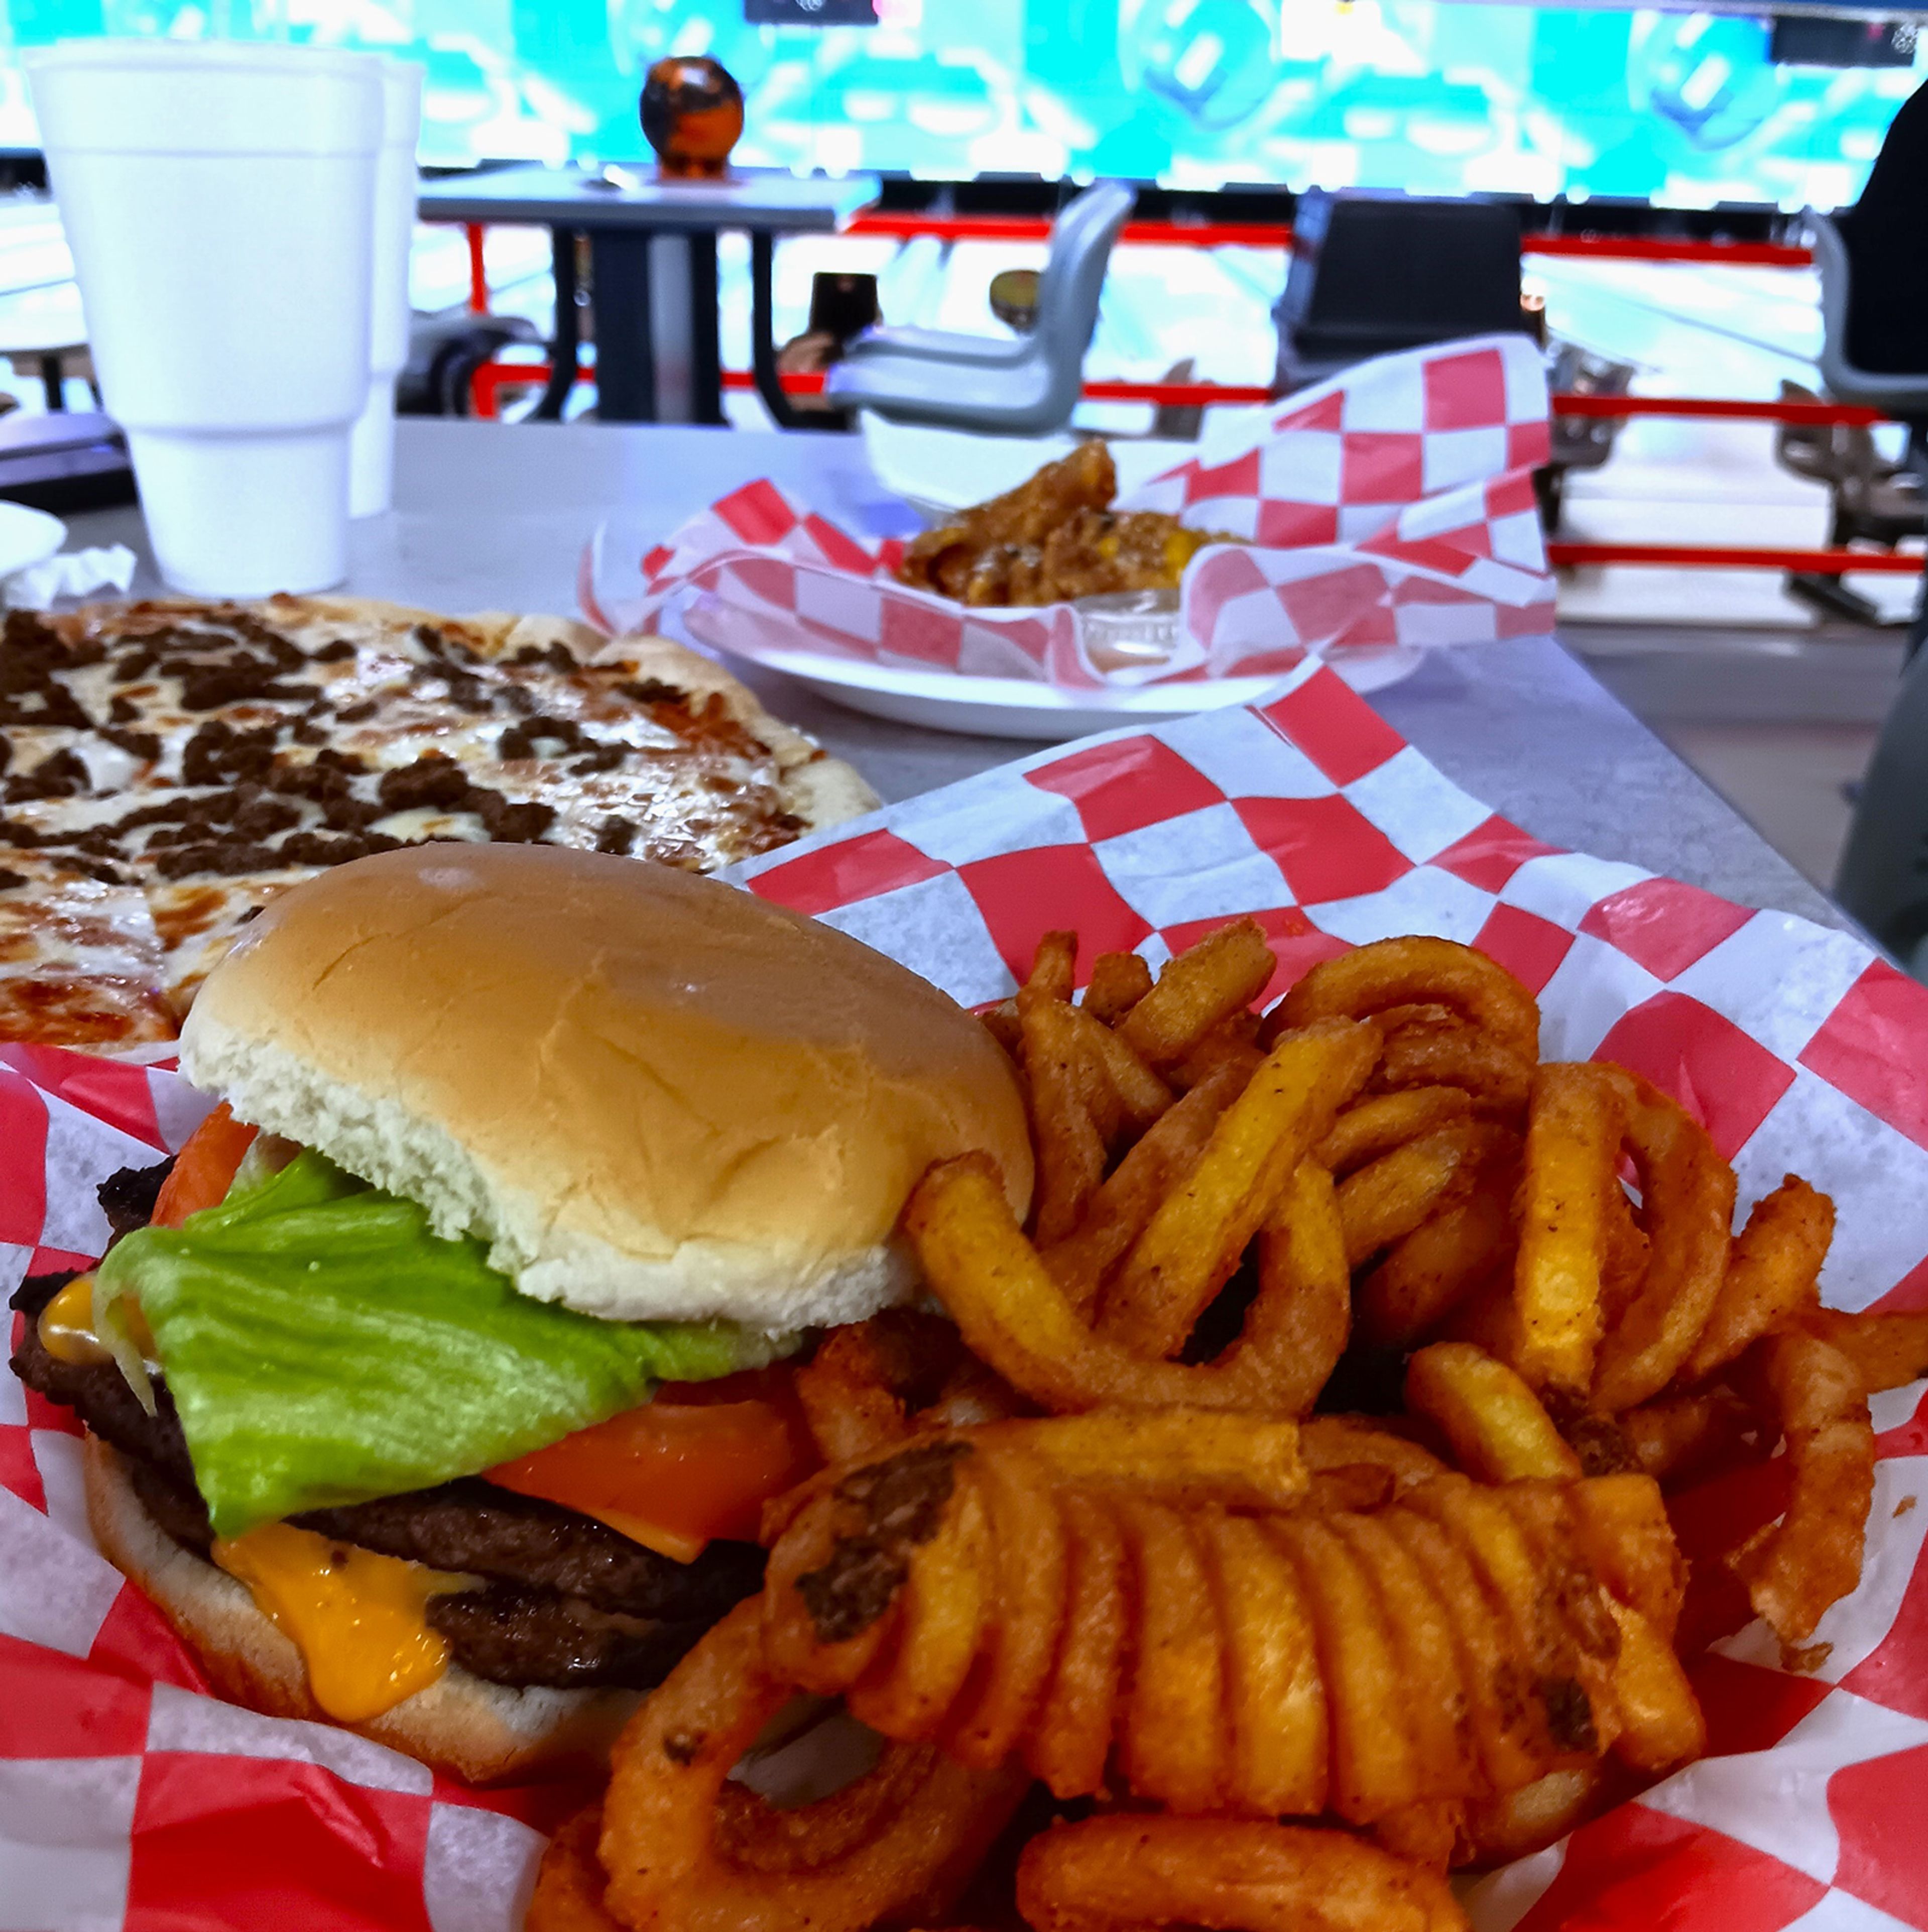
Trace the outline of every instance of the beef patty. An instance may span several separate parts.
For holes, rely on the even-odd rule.
[[[638,1545],[592,1517],[469,1477],[418,1491],[292,1516],[292,1522],[338,1541],[484,1580],[481,1588],[430,1600],[429,1621],[448,1638],[454,1660],[476,1676],[511,1685],[652,1687],[731,1606],[760,1588],[764,1556],[754,1544],[714,1541],[693,1563],[681,1564]],[[75,1412],[85,1426],[129,1458],[136,1493],[160,1526],[182,1546],[205,1556],[213,1537],[173,1403],[163,1382],[155,1382],[156,1413],[148,1414],[114,1364],[77,1366],[55,1360],[40,1343],[37,1317],[72,1273],[29,1279],[10,1304],[28,1318],[10,1367],[26,1387]]]

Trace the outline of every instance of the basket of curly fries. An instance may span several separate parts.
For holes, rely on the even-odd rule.
[[[31,1760],[87,1767],[99,1792],[88,1827],[119,1862],[90,1923],[199,1922],[431,1923],[441,1932],[1430,1932],[1726,1925],[1848,1928],[1928,1921],[1915,1809],[1928,1700],[1918,1491],[1928,1322],[1909,1285],[1927,1256],[1928,997],[1847,937],[1537,843],[1450,788],[1337,683],[1311,665],[1272,704],[1043,754],[741,868],[747,885],[894,953],[978,1010],[1024,1099],[1036,1176],[1026,1206],[985,1152],[939,1160],[916,1179],[898,1226],[917,1298],[811,1340],[790,1374],[812,1466],[762,1510],[763,1578],[642,1700],[595,1784],[460,1792],[370,1744],[198,1700],[131,1623],[21,1629],[22,1594],[1,1585],[0,1828],[49,1873],[58,1829],[7,1782]],[[129,1110],[126,1076],[166,1110],[172,1076],[43,1054],[28,1069],[46,1108],[49,1201],[62,1112]],[[251,1840],[252,1890],[179,1850]]]
[[[1798,1664],[1823,1614],[1858,1583],[1876,1456],[1867,1397],[1928,1370],[1928,1316],[1824,1312],[1816,1288],[1834,1218],[1828,1198],[1792,1174],[1735,1220],[1736,1174],[1690,1112],[1636,1072],[1609,1064],[1542,1062],[1536,1001],[1502,966],[1451,940],[1395,937],[1316,965],[1261,1016],[1274,958],[1255,921],[1220,926],[1153,974],[1139,954],[1099,953],[1081,982],[1075,934],[1047,934],[1021,991],[985,1016],[1022,1076],[1039,1175],[1029,1227],[1019,1225],[988,1155],[938,1162],[913,1193],[904,1225],[937,1309],[895,1311],[835,1332],[797,1378],[824,1469],[766,1509],[764,1590],[715,1628],[650,1698],[618,1746],[607,1794],[558,1837],[535,1889],[531,1928],[867,1928],[949,1914],[1001,1848],[1012,1910],[1036,1932],[1140,1925],[1444,1928],[1468,1924],[1448,1879],[1534,1852],[1708,1750],[1708,1728],[1682,1655],[1687,1567],[1668,1514],[1669,1492],[1697,1472],[1784,1456],[1786,1511],[1725,1555],[1724,1571]],[[799,1696],[834,1700],[883,1742],[867,1773],[811,1804],[763,1809],[731,1772]]]

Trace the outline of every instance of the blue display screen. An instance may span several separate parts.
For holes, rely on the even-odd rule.
[[[424,158],[450,164],[493,157],[620,160],[644,153],[634,108],[643,70],[666,52],[707,52],[735,73],[747,98],[742,160],[805,168],[888,170],[951,179],[984,172],[1113,174],[1192,189],[1240,184],[1388,186],[1423,192],[1625,196],[1692,208],[1721,202],[1835,206],[1854,200],[1891,117],[1924,70],[1777,66],[1766,22],[1736,15],[1468,4],[1453,0],[875,0],[876,26],[751,23],[738,0],[4,0],[14,47],[103,32],[261,35],[388,49],[427,63]],[[0,144],[32,145],[32,121],[17,67],[0,70]]]

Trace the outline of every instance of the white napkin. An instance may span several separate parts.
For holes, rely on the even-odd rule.
[[[97,590],[110,587],[124,594],[130,588],[137,560],[134,553],[125,545],[115,544],[63,553],[0,579],[0,601],[9,608],[40,610],[49,608],[59,598],[83,596]]]

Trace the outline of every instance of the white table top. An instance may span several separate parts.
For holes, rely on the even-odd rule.
[[[858,437],[650,426],[519,424],[414,419],[398,424],[396,510],[355,526],[349,590],[455,614],[487,608],[574,613],[578,556],[599,520],[617,514],[665,533],[741,483],[767,476],[848,526],[879,533],[913,529],[916,520],[871,475]],[[1391,724],[1459,784],[1547,842],[1664,872],[1750,905],[1777,907],[1836,926],[1849,921],[1552,639],[1529,639],[1435,652],[1416,675],[1370,700]],[[846,712],[778,674],[750,667],[743,674],[772,708],[859,767],[887,800],[911,796],[1037,749],[1033,744],[922,730]],[[93,512],[71,520],[73,544],[126,541],[143,555],[135,594],[157,590],[136,511]]]
[[[658,231],[745,229],[787,232],[832,232],[877,198],[881,186],[876,176],[798,176],[781,169],[736,169],[721,180],[658,180],[650,163],[624,167],[620,186],[580,169],[528,165],[429,178],[420,183],[418,211],[424,220],[559,224],[579,228],[631,228]]]

